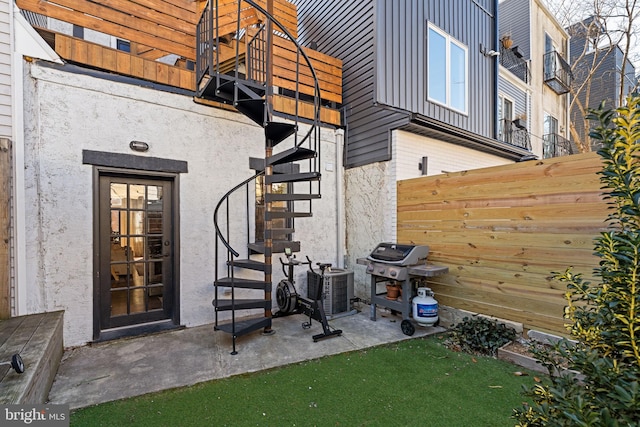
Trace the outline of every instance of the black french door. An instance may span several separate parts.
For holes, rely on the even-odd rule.
[[[97,296],[99,300],[99,329],[103,330],[171,319],[174,313],[174,259],[172,191],[173,180],[104,175],[99,177],[99,291]]]

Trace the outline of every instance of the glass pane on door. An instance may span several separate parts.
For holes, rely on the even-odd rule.
[[[110,202],[108,206],[108,217],[110,230],[109,255],[109,282],[102,285],[102,318],[107,327],[115,327],[167,318],[172,308],[166,305],[171,303],[165,297],[172,285],[166,276],[172,265],[172,250],[171,235],[167,215],[170,211],[170,197],[163,197],[168,183],[156,184],[134,179],[121,179],[108,177],[109,183]]]

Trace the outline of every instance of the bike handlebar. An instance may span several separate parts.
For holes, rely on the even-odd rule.
[[[320,269],[322,274],[324,274],[324,270],[327,269],[331,270],[330,269],[330,267],[333,265],[330,263],[323,263],[317,262],[316,264]],[[311,271],[315,273],[315,271],[312,266],[313,263],[312,262],[309,258],[310,257],[306,256],[307,260],[307,263],[304,264],[308,264]]]
[[[288,273],[284,269],[285,266],[309,265],[309,270],[315,273],[315,271],[313,267],[313,263],[310,258],[306,256],[307,261],[305,262],[300,261],[294,258],[294,256],[287,257],[287,262],[284,262],[280,256],[279,260],[282,265],[285,275]],[[323,263],[317,262],[316,264],[320,269],[322,274],[324,274],[325,269],[330,269],[332,265],[331,263]]]
[[[280,256],[279,259],[282,265],[285,266],[293,265],[293,266],[309,264],[309,262],[301,262],[294,258],[290,258],[289,257],[288,262],[284,262]]]

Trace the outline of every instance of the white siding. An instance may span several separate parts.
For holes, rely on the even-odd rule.
[[[391,174],[390,162],[378,162],[363,166],[347,169],[345,173],[345,198],[348,268],[354,270],[355,294],[361,298],[368,299],[370,295],[369,278],[366,274],[363,266],[356,265],[356,259],[368,256],[379,242],[395,240],[395,211],[396,201],[395,178]]]
[[[493,155],[477,151],[472,149],[430,138],[425,137],[402,131],[396,131],[396,142],[393,156],[396,160],[396,176],[397,180],[409,179],[421,176],[422,173],[417,166],[423,156],[428,156],[427,175],[434,175],[465,170],[475,169],[512,163],[512,161]]]
[[[13,2],[6,0],[0,0],[0,136],[11,138],[12,136],[11,115],[12,111],[11,80],[11,54],[12,50],[11,46],[10,21],[10,8]]]
[[[397,234],[397,181],[419,177],[423,174],[417,165],[422,162],[422,157],[427,157],[427,175],[435,175],[452,172],[475,169],[512,163],[512,161],[500,157],[457,145],[403,131],[394,131],[392,136],[393,142],[393,149],[392,174],[395,178],[394,183],[387,189],[393,194],[390,218],[392,218],[392,229],[391,234],[395,241]]]

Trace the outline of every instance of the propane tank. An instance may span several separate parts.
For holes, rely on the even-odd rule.
[[[424,287],[417,288],[417,296],[413,298],[412,303],[414,321],[417,321],[420,326],[433,326],[438,323],[438,302],[433,298],[434,294],[430,288]]]

